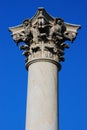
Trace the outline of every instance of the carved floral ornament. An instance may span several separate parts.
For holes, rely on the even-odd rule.
[[[25,51],[22,54],[26,56],[25,63],[26,61],[26,65],[30,63],[32,61],[45,59],[43,60],[49,60],[54,62],[57,63],[61,61],[64,61],[64,50],[65,48],[69,48],[68,44],[64,43],[64,42],[68,40],[72,42],[75,40],[77,34],[77,30],[81,28],[80,27],[79,25],[75,25],[64,22],[64,20],[60,18],[54,18],[49,15],[45,10],[44,8],[39,8],[36,14],[33,18],[29,19],[26,19],[21,25],[14,27],[9,28],[9,29],[12,33],[13,38],[17,45],[18,45],[19,42],[24,42],[25,44],[20,46],[20,49]]]

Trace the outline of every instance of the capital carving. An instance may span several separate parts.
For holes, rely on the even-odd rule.
[[[64,61],[64,50],[67,48],[69,48],[69,45],[64,42],[68,40],[72,42],[75,40],[77,34],[77,30],[81,28],[80,27],[79,25],[75,25],[64,22],[64,20],[60,18],[54,18],[49,15],[43,8],[39,8],[36,14],[33,18],[29,19],[26,19],[22,24],[15,27],[8,28],[12,33],[13,38],[17,45],[18,45],[19,42],[24,42],[25,44],[20,46],[20,50],[24,50],[23,55],[25,55],[26,59],[25,60],[27,69],[31,63],[32,63],[36,61],[47,61],[52,62],[56,64],[59,64],[59,62]]]

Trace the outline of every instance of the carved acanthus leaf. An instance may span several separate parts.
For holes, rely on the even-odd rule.
[[[19,42],[23,42],[26,43],[19,48],[22,50],[24,50],[23,55],[25,55],[27,57],[25,61],[26,62],[28,62],[36,58],[37,60],[38,56],[40,58],[49,58],[57,62],[64,61],[64,50],[67,48],[69,48],[69,45],[64,42],[68,40],[72,42],[75,40],[77,34],[78,28],[79,30],[81,26],[80,25],[76,25],[64,22],[64,20],[60,18],[54,18],[49,15],[43,8],[39,8],[36,14],[33,18],[24,20],[22,24],[18,26],[9,28],[9,31],[13,33],[12,34],[13,38],[17,45],[18,45]]]

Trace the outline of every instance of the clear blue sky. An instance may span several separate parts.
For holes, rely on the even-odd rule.
[[[55,0],[6,0],[1,0],[0,5],[0,130],[25,130],[26,101],[27,83],[27,72],[25,68],[24,57],[23,58],[22,53],[19,49],[15,44],[8,30],[8,27],[15,26],[22,23],[22,21],[26,19],[27,18],[31,18],[35,13],[38,7],[44,7],[47,11],[49,13],[53,16],[55,17],[59,17],[64,18],[65,22],[69,22],[75,24],[80,24],[82,27],[74,43],[72,45],[69,41],[70,47],[70,49],[65,50],[65,59],[66,59],[64,63],[62,63],[62,69],[59,73],[59,91],[60,117],[59,115],[60,123],[60,129],[58,130],[87,130],[87,0],[59,0],[61,1]]]

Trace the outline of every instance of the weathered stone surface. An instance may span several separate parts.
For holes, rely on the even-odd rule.
[[[58,130],[58,124],[57,103],[57,75],[58,69],[56,65],[49,62],[35,62],[29,66],[28,75],[29,73],[28,80],[28,85],[29,87],[27,91],[27,102],[26,125],[26,130]]]
[[[23,55],[27,56],[25,60],[27,69],[29,65],[37,60],[37,61],[40,59],[47,59],[56,64],[62,61],[64,61],[64,50],[67,48],[69,48],[69,45],[64,42],[67,40],[73,42],[76,37],[77,33],[77,30],[81,27],[78,25],[71,24],[64,22],[64,20],[60,18],[54,18],[49,15],[43,8],[39,8],[36,14],[33,18],[29,19],[26,19],[21,25],[14,27],[9,28],[9,29],[12,33],[13,38],[17,45],[18,45],[19,42],[24,42],[25,44],[20,47],[21,50],[25,50],[24,51]]]

